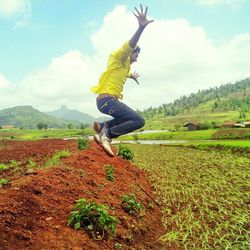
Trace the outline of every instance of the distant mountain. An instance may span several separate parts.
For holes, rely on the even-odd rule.
[[[85,124],[91,124],[95,121],[103,121],[108,119],[104,117],[96,118],[95,118],[85,113],[79,111],[75,109],[69,109],[66,105],[62,105],[60,109],[54,111],[46,112],[46,114],[54,116],[60,118],[74,121],[78,121]]]
[[[37,124],[39,123],[43,123],[47,124],[49,128],[67,128],[67,126],[70,122],[74,127],[78,127],[80,126],[80,122],[76,121],[71,121],[63,119],[60,119],[47,114],[43,113],[38,110],[35,109],[31,106],[16,106],[18,107],[9,108],[1,110],[0,111],[0,126],[7,125],[12,125],[16,127],[31,128],[37,128]]]

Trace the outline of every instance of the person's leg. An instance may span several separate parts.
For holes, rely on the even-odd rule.
[[[107,136],[110,138],[116,138],[121,135],[126,134],[140,128],[144,126],[145,122],[143,118],[133,110],[129,107],[115,98],[109,97],[105,98],[104,98],[97,101],[97,105],[100,112],[110,115],[115,119],[113,119],[105,122],[105,126],[107,129]]]

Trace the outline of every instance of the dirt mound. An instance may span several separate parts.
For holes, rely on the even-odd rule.
[[[111,158],[104,153],[102,149],[93,142],[91,142],[88,150],[78,151],[76,141],[72,140],[67,141],[61,140],[43,140],[39,141],[25,142],[6,141],[0,148],[0,163],[8,163],[13,160],[23,162],[19,166],[23,169],[16,174],[12,168],[0,171],[1,178],[6,178],[11,181],[0,189],[0,249],[88,249],[161,249],[161,244],[156,240],[165,232],[161,222],[161,214],[160,209],[154,201],[154,195],[145,173],[127,161],[118,156]],[[72,209],[75,201],[80,198],[85,198],[100,204],[106,204],[109,208],[109,213],[117,217],[119,221],[115,239],[109,237],[99,241],[95,240],[83,229],[76,230],[66,225],[68,216]],[[128,193],[133,193],[144,207],[143,214],[139,216],[126,214],[122,208],[120,196]],[[42,164],[57,151],[62,149],[72,151],[71,156],[62,159],[60,163],[52,167],[43,168]],[[104,168],[108,164],[115,168],[115,178],[114,182],[106,180]],[[30,157],[41,166],[28,174],[24,170]]]

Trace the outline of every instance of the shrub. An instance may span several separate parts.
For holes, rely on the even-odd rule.
[[[68,218],[68,225],[74,225],[75,229],[83,228],[89,232],[90,232],[93,237],[97,239],[104,239],[105,234],[109,234],[114,235],[116,231],[116,227],[119,220],[115,217],[108,214],[108,208],[104,205],[99,205],[94,202],[88,201],[83,198],[76,200],[76,204],[72,210]]]
[[[123,196],[121,196],[121,201],[122,199],[121,206],[125,212],[126,212],[130,214],[134,214],[142,208],[142,205],[136,200],[136,196],[134,194],[131,193],[127,194]]]
[[[78,147],[80,150],[83,150],[87,148],[88,146],[88,138],[84,137],[83,138],[79,138],[77,139]]]
[[[132,160],[134,156],[133,152],[128,148],[124,146],[120,145],[119,144],[119,148],[118,155],[122,156],[122,158],[128,160]]]

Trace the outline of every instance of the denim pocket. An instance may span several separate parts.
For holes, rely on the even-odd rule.
[[[105,114],[111,115],[119,108],[117,104],[117,99],[110,97],[106,97],[108,98],[103,98],[98,100],[97,102],[97,106],[100,112],[104,113]]]

